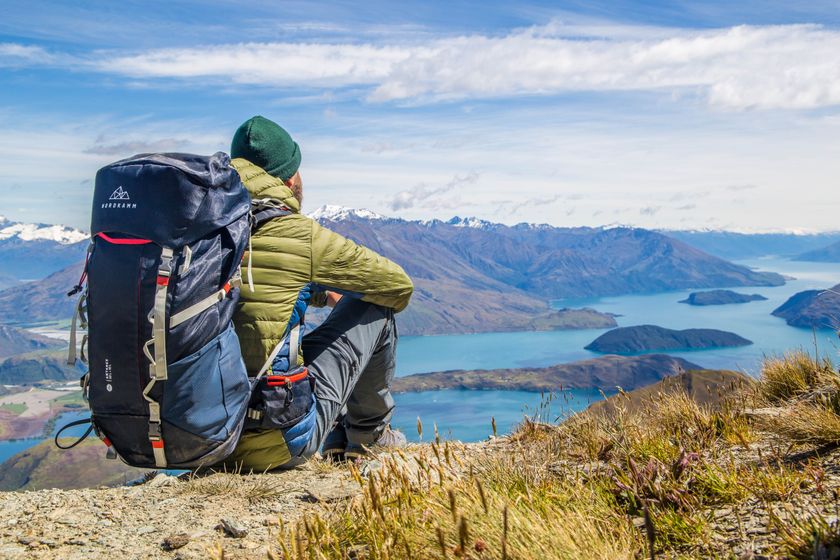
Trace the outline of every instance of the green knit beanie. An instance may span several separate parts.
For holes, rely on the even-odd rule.
[[[274,122],[261,116],[255,116],[248,120],[239,127],[235,133],[232,141],[230,154],[234,158],[244,158],[259,166],[271,175],[285,181],[292,177],[300,167],[301,155],[298,145],[284,129]]]

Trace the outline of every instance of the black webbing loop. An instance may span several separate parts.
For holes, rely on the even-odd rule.
[[[71,422],[59,429],[54,436],[54,443],[59,449],[66,450],[70,449],[76,446],[86,439],[89,436],[93,429],[92,419],[88,418]],[[62,432],[69,428],[85,424],[90,424],[86,432],[73,443],[68,446],[62,446],[59,442],[59,437]]]

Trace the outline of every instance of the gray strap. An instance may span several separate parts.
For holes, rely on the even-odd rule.
[[[238,273],[231,280],[227,289],[223,288],[213,294],[193,305],[177,313],[173,314],[170,318],[170,329],[171,329],[192,318],[198,315],[226,298],[230,290],[240,286],[241,282],[241,278]]]
[[[77,354],[77,329],[79,326],[85,330],[87,326],[86,307],[86,293],[83,293],[79,298],[72,318],[71,325],[67,364],[71,366],[75,366]],[[86,341],[87,335],[84,335],[82,342],[81,360],[85,362],[84,347]]]
[[[277,345],[273,349],[268,358],[259,371],[256,377],[258,379],[262,377],[265,373],[269,371],[273,362],[287,339],[289,340],[289,369],[295,368],[297,364],[299,350],[300,330],[300,324],[294,326],[288,335],[283,337]]]
[[[143,391],[143,395],[149,406],[149,429],[148,438],[153,450],[156,467],[163,468],[167,467],[167,462],[164,449],[161,426],[160,405],[149,395],[157,381],[165,381],[168,377],[166,358],[166,310],[168,285],[172,271],[172,264],[174,252],[171,248],[163,247],[161,253],[161,262],[158,269],[157,282],[154,305],[151,315],[153,355],[148,350],[149,342],[143,347],[147,357],[154,358],[150,366],[150,379]]]
[[[266,372],[268,372],[273,362],[283,345],[287,338],[288,337],[284,337],[274,348],[268,357],[268,358],[259,371],[256,377],[258,379],[262,377]]]
[[[298,359],[300,339],[300,325],[296,324],[292,329],[289,336],[289,370],[296,368],[298,364]]]
[[[149,436],[153,451],[156,467],[164,469],[167,465],[160,426],[161,426],[160,409],[160,404],[150,400],[149,405],[150,413]]]
[[[153,313],[153,341],[155,361],[152,374],[155,380],[164,380],[168,379],[166,356],[166,311],[168,284],[172,270],[173,249],[163,246],[161,254],[161,263],[158,269],[158,274]]]

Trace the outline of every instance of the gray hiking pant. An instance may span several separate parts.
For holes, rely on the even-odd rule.
[[[317,452],[339,416],[343,414],[343,422],[349,443],[368,445],[376,441],[390,420],[395,405],[390,389],[395,372],[398,335],[392,310],[349,297],[343,297],[324,322],[302,338],[303,354],[311,375],[315,377],[316,413],[316,429],[302,456],[307,458]]]

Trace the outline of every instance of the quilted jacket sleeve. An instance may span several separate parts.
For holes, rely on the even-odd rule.
[[[312,220],[312,281],[323,287],[401,312],[408,304],[413,291],[412,281],[399,265],[373,251],[321,226]]]

